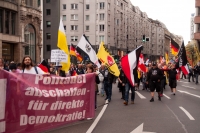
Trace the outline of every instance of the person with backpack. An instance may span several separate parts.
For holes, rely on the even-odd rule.
[[[33,65],[33,64],[32,60],[30,56],[25,56],[22,61],[22,73],[35,74],[46,74],[38,67]]]

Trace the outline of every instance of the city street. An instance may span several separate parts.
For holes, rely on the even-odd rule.
[[[135,104],[132,104],[129,102],[128,106],[124,106],[122,98],[118,88],[116,83],[113,87],[113,91],[112,100],[108,105],[104,105],[104,97],[98,96],[98,108],[95,112],[97,117],[104,106],[108,106],[97,124],[92,132],[95,133],[141,133],[145,132],[152,133],[199,133],[200,131],[199,122],[200,124],[200,112],[199,114],[200,106],[199,102],[200,100],[200,84],[197,85],[193,82],[188,82],[182,79],[182,80],[178,82],[177,91],[176,96],[172,95],[168,85],[164,91],[164,96],[162,97],[162,101],[158,101],[156,93],[155,97],[155,101],[153,103],[149,102],[150,98],[150,93],[146,91],[142,90],[142,86],[140,84],[140,90],[136,92]],[[59,129],[48,131],[48,133],[84,133],[92,130],[88,130],[95,120],[95,118],[91,120],[86,120],[80,121],[70,125],[67,125]]]

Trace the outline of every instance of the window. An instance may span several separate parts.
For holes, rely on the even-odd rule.
[[[46,27],[51,27],[51,22],[50,21],[46,21]]]
[[[78,4],[71,4],[71,9],[78,9]]]
[[[104,43],[104,35],[100,35],[99,37],[99,41],[102,42],[103,41]]]
[[[86,15],[85,19],[86,17],[86,21],[89,21],[89,15]]]
[[[11,13],[11,31],[12,35],[15,35],[15,24],[16,14],[15,13]]]
[[[78,20],[78,14],[72,14],[71,16],[71,20]]]
[[[66,10],[66,4],[63,4],[63,10]]]
[[[100,4],[100,9],[104,9],[104,2],[100,2],[100,3],[99,6]]]
[[[66,15],[63,15],[63,16],[62,20],[65,21],[66,21]]]
[[[104,20],[104,14],[100,14],[100,16],[99,14],[100,20]]]
[[[5,33],[9,34],[9,21],[10,23],[9,16],[10,12],[9,11],[5,11]]]
[[[89,36],[86,36],[86,37],[89,42]]]
[[[108,8],[110,11],[110,3],[108,3]]]
[[[99,25],[99,31],[104,31],[104,25]]]
[[[73,42],[78,41],[78,36],[71,36],[71,41]]]
[[[46,49],[47,51],[51,51],[51,45],[46,45]]]
[[[50,9],[46,9],[46,15],[51,15],[51,10]]]
[[[51,34],[50,33],[46,33],[46,37],[47,39],[51,39]]]
[[[102,9],[104,9],[104,2],[100,2],[99,4],[99,8]]]
[[[37,4],[39,8],[41,5],[41,0],[38,0]]]
[[[46,3],[50,3],[50,0],[46,0]]]
[[[86,31],[89,31],[89,26],[86,26]]]
[[[89,10],[89,4],[86,4],[86,10]]]
[[[0,9],[0,33],[4,32],[3,31],[3,10]]]
[[[71,30],[75,31],[78,30],[78,25],[71,25]]]
[[[31,0],[26,0],[26,5],[29,6],[33,6],[33,1]]]

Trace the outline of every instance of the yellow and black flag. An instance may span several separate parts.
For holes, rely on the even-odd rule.
[[[104,64],[105,64],[108,69],[110,73],[118,77],[120,73],[119,69],[116,63],[115,62],[114,58],[110,55],[106,47],[105,47],[103,42],[101,42],[98,53],[97,54],[98,59]]]

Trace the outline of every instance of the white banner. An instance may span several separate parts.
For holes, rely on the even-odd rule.
[[[51,62],[65,62],[66,63],[68,58],[67,57],[67,56],[64,51],[57,49],[53,49],[55,50],[51,50]]]

